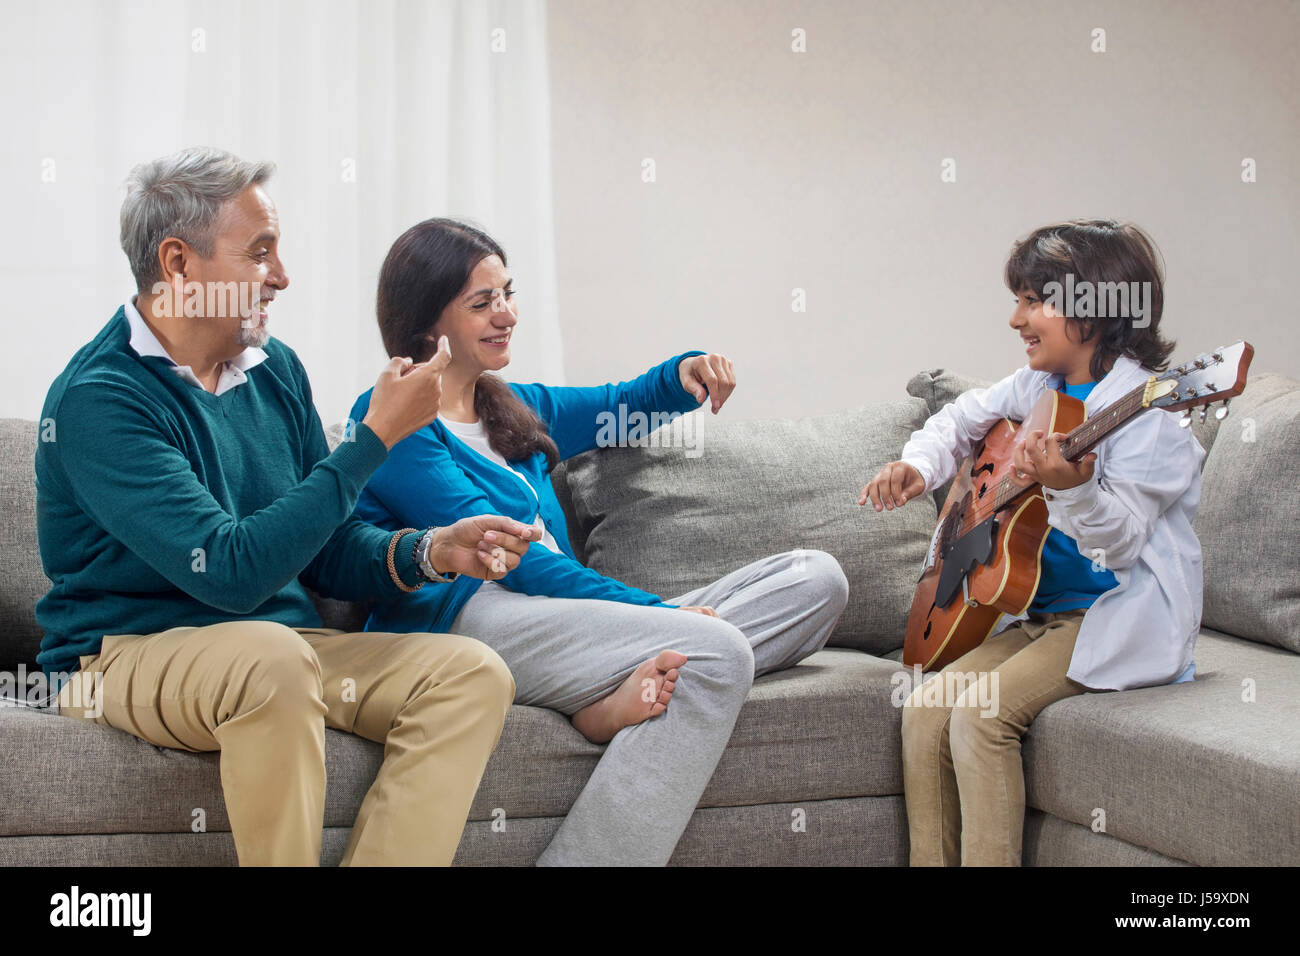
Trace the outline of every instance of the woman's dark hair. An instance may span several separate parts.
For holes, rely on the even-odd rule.
[[[493,254],[506,263],[505,251],[490,237],[471,224],[435,217],[410,228],[394,242],[380,270],[376,313],[384,346],[390,356],[408,356],[418,363],[430,359],[437,349],[437,336],[433,331],[445,308],[464,290],[476,265]],[[508,461],[522,460],[539,451],[545,454],[550,469],[560,461],[559,451],[544,422],[526,405],[500,377],[485,371],[475,383],[474,405],[492,448]]]
[[[1100,303],[1102,293],[1123,282],[1125,308],[1117,315],[1074,316],[1068,307],[1064,312],[1068,325],[1072,325],[1083,343],[1096,337],[1097,343],[1089,368],[1094,380],[1100,380],[1120,355],[1128,356],[1147,368],[1159,372],[1166,368],[1175,343],[1160,336],[1159,327],[1163,306],[1163,275],[1158,252],[1151,238],[1135,225],[1108,220],[1077,220],[1041,227],[1014,244],[1005,267],[1004,278],[1009,289],[1018,294],[1030,289],[1046,300],[1045,287],[1054,282],[1066,289],[1068,274],[1073,276],[1069,284],[1076,288],[1090,282],[1095,300]],[[1149,294],[1142,324],[1134,323],[1127,283],[1146,283]]]

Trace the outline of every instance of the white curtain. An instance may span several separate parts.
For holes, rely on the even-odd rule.
[[[544,0],[241,0],[95,0],[39,3],[1,0],[0,79],[4,143],[0,161],[5,227],[0,233],[0,289],[4,296],[0,416],[37,418],[45,391],[75,350],[97,332],[135,288],[116,236],[123,181],[131,165],[191,145],[213,145],[279,165],[269,190],[277,204],[290,286],[273,307],[271,333],[297,351],[310,375],[319,412],[326,424],[343,419],[356,396],[372,384],[385,360],[374,315],[376,275],[389,246],[402,231],[424,218],[446,215],[472,219],[504,245],[519,294],[520,318],[507,376],[516,381],[562,382],[551,209],[550,126]]]

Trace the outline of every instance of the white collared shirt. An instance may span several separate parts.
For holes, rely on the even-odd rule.
[[[188,365],[179,365],[167,352],[143,318],[132,300],[128,300],[123,306],[131,331],[129,345],[140,357],[151,356],[160,357],[171,363],[173,370],[181,379],[201,389],[205,387]],[[246,371],[266,360],[268,356],[262,348],[247,347],[238,356],[224,363],[214,394],[218,396],[247,380]]]
[[[1199,631],[1203,595],[1201,546],[1191,526],[1200,497],[1200,466],[1206,454],[1189,430],[1178,427],[1176,415],[1151,409],[1136,416],[1092,449],[1098,455],[1092,479],[1071,489],[1047,491],[1048,523],[1074,539],[1081,554],[1095,560],[1099,553],[1119,584],[1099,597],[1086,614],[1079,632],[1067,677],[1092,689],[1123,689],[1164,684],[1190,677],[1194,644]],[[907,442],[900,457],[919,471],[929,491],[950,479],[973,445],[1001,418],[1023,421],[1045,388],[1056,388],[1064,379],[1025,367],[988,388],[970,390],[930,418]],[[1090,417],[1147,380],[1150,373],[1130,358],[1120,357],[1084,403]]]
[[[491,446],[483,422],[467,423],[454,421],[439,415],[438,418],[449,431],[481,456],[513,474],[526,486],[540,505],[536,489],[521,472],[511,467],[504,457]],[[544,523],[539,510],[532,525],[542,531],[542,539],[537,543],[557,554],[562,553],[555,539]]]

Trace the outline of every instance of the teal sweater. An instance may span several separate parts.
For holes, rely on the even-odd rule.
[[[364,424],[330,454],[303,367],[292,350],[272,337],[264,348],[269,358],[247,371],[247,381],[217,396],[180,379],[163,358],[142,358],[129,345],[130,329],[121,308],[93,340],[78,351],[46,395],[36,456],[37,530],[43,565],[53,587],[37,604],[36,617],[45,634],[37,661],[48,675],[77,670],[80,656],[98,652],[104,634],[149,634],[184,625],[199,626],[239,619],[276,621],[295,628],[322,626],[306,588],[327,596],[349,600],[395,599],[404,593],[391,580],[385,561],[391,534],[351,515],[360,491],[388,454],[383,442]],[[420,581],[411,553],[417,536],[408,533],[397,545],[397,571],[407,586]]]
[[[557,554],[535,542],[500,584],[510,590],[531,595],[606,600],[645,606],[673,607],[654,594],[631,587],[582,565],[571,550],[564,514],[554,492],[545,455],[540,451],[510,465],[527,477],[528,485],[459,440],[439,419],[395,445],[387,461],[371,477],[357,504],[357,515],[384,528],[450,524],[464,517],[485,513],[502,514],[530,524],[540,515],[562,552]],[[519,398],[538,413],[556,444],[562,460],[597,447],[606,413],[617,420],[620,404],[628,415],[652,412],[683,413],[696,409],[700,403],[682,387],[677,369],[682,359],[702,352],[690,351],[669,359],[631,381],[592,387],[550,387],[538,384],[510,386]],[[451,585],[435,590],[427,588],[404,601],[380,601],[366,624],[366,630],[401,632],[419,631],[446,632],[482,582],[463,575]],[[371,393],[366,391],[354,405],[350,416],[357,421],[367,412]]]

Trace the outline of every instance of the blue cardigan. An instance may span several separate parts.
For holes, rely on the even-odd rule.
[[[462,517],[498,513],[531,525],[539,514],[563,553],[557,554],[535,542],[500,584],[510,590],[531,595],[609,600],[639,605],[671,607],[655,595],[623,584],[582,565],[571,550],[565,518],[551,483],[545,455],[541,451],[510,465],[527,477],[537,497],[517,477],[474,451],[437,420],[393,446],[386,460],[373,472],[355,507],[355,516],[386,529],[451,525]],[[704,353],[692,350],[664,362],[632,381],[593,387],[556,387],[510,384],[517,396],[540,415],[564,460],[597,447],[601,412],[617,415],[620,404],[631,412],[689,412],[700,404],[681,384],[677,367],[683,358]],[[375,605],[365,626],[368,632],[448,632],[457,615],[481,585],[481,580],[464,575],[450,586],[430,586]],[[359,396],[351,411],[351,420],[360,422],[368,410],[372,389]]]

